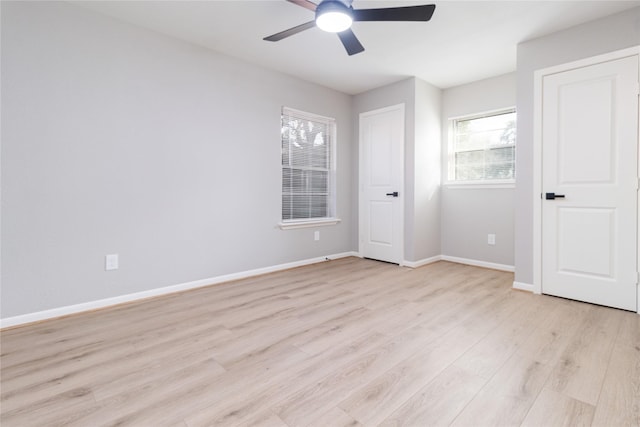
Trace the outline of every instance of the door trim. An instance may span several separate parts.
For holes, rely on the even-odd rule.
[[[634,47],[620,50],[538,70],[534,71],[534,99],[533,122],[533,293],[542,294],[542,201],[541,197],[542,191],[542,98],[543,80],[545,76],[614,60],[635,56],[640,57],[640,45]],[[637,239],[637,267],[640,268],[640,239]],[[640,288],[637,292],[637,311],[640,315]],[[640,215],[640,196],[637,211]]]
[[[359,135],[359,142],[358,147],[359,153],[358,168],[359,172],[358,177],[358,252],[362,258],[364,255],[362,240],[363,226],[362,228],[365,201],[363,196],[365,179],[364,174],[363,143],[362,118],[365,117],[396,110],[401,111],[403,118],[403,124],[406,128],[405,106],[404,102],[399,104],[393,105],[365,112],[359,114],[359,121],[358,125]],[[401,232],[399,238],[400,253],[399,266],[404,266],[404,248],[405,216],[404,217],[406,199],[405,194],[405,143],[406,129],[403,127],[403,143],[400,149],[402,161],[400,165],[401,182],[399,192],[403,196],[400,204]]]

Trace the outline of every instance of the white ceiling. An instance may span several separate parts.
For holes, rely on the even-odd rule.
[[[363,53],[349,57],[335,34],[330,34],[314,28],[278,42],[262,41],[264,37],[313,19],[313,12],[283,0],[187,1],[76,1],[79,5],[158,32],[350,94],[355,94],[414,75],[440,88],[445,88],[515,71],[516,67],[516,47],[519,42],[538,37],[625,10],[640,6],[640,0],[628,1],[413,1],[353,0],[354,9],[436,3],[436,9],[431,22],[355,22],[352,29],[366,49]]]

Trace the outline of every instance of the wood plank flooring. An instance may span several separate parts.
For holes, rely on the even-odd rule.
[[[4,426],[274,426],[514,426],[640,426],[640,316],[634,313],[512,290],[513,274],[445,262],[410,269],[368,260],[347,258],[2,331],[1,343],[0,424]]]

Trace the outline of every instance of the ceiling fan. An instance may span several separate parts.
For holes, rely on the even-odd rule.
[[[351,6],[352,0],[322,0],[318,5],[308,0],[285,0],[315,12],[315,19],[302,24],[264,38],[263,40],[275,42],[316,26],[325,31],[336,33],[350,56],[362,52],[364,48],[351,29],[352,22],[359,21],[429,21],[434,13],[435,5],[424,5],[371,9],[355,9]]]

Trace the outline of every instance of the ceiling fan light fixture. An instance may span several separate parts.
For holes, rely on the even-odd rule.
[[[349,56],[363,52],[365,49],[350,28],[353,21],[410,22],[430,21],[436,7],[436,4],[424,5],[391,7],[372,9],[353,9],[351,0],[320,0],[318,4],[310,0],[285,0],[315,12],[315,19],[264,38],[264,40],[272,42],[278,41],[314,27],[318,27],[327,32],[336,33]]]
[[[316,25],[321,29],[327,32],[336,33],[344,31],[350,28],[353,21],[353,17],[352,10],[343,3],[339,1],[324,1],[316,8]]]

